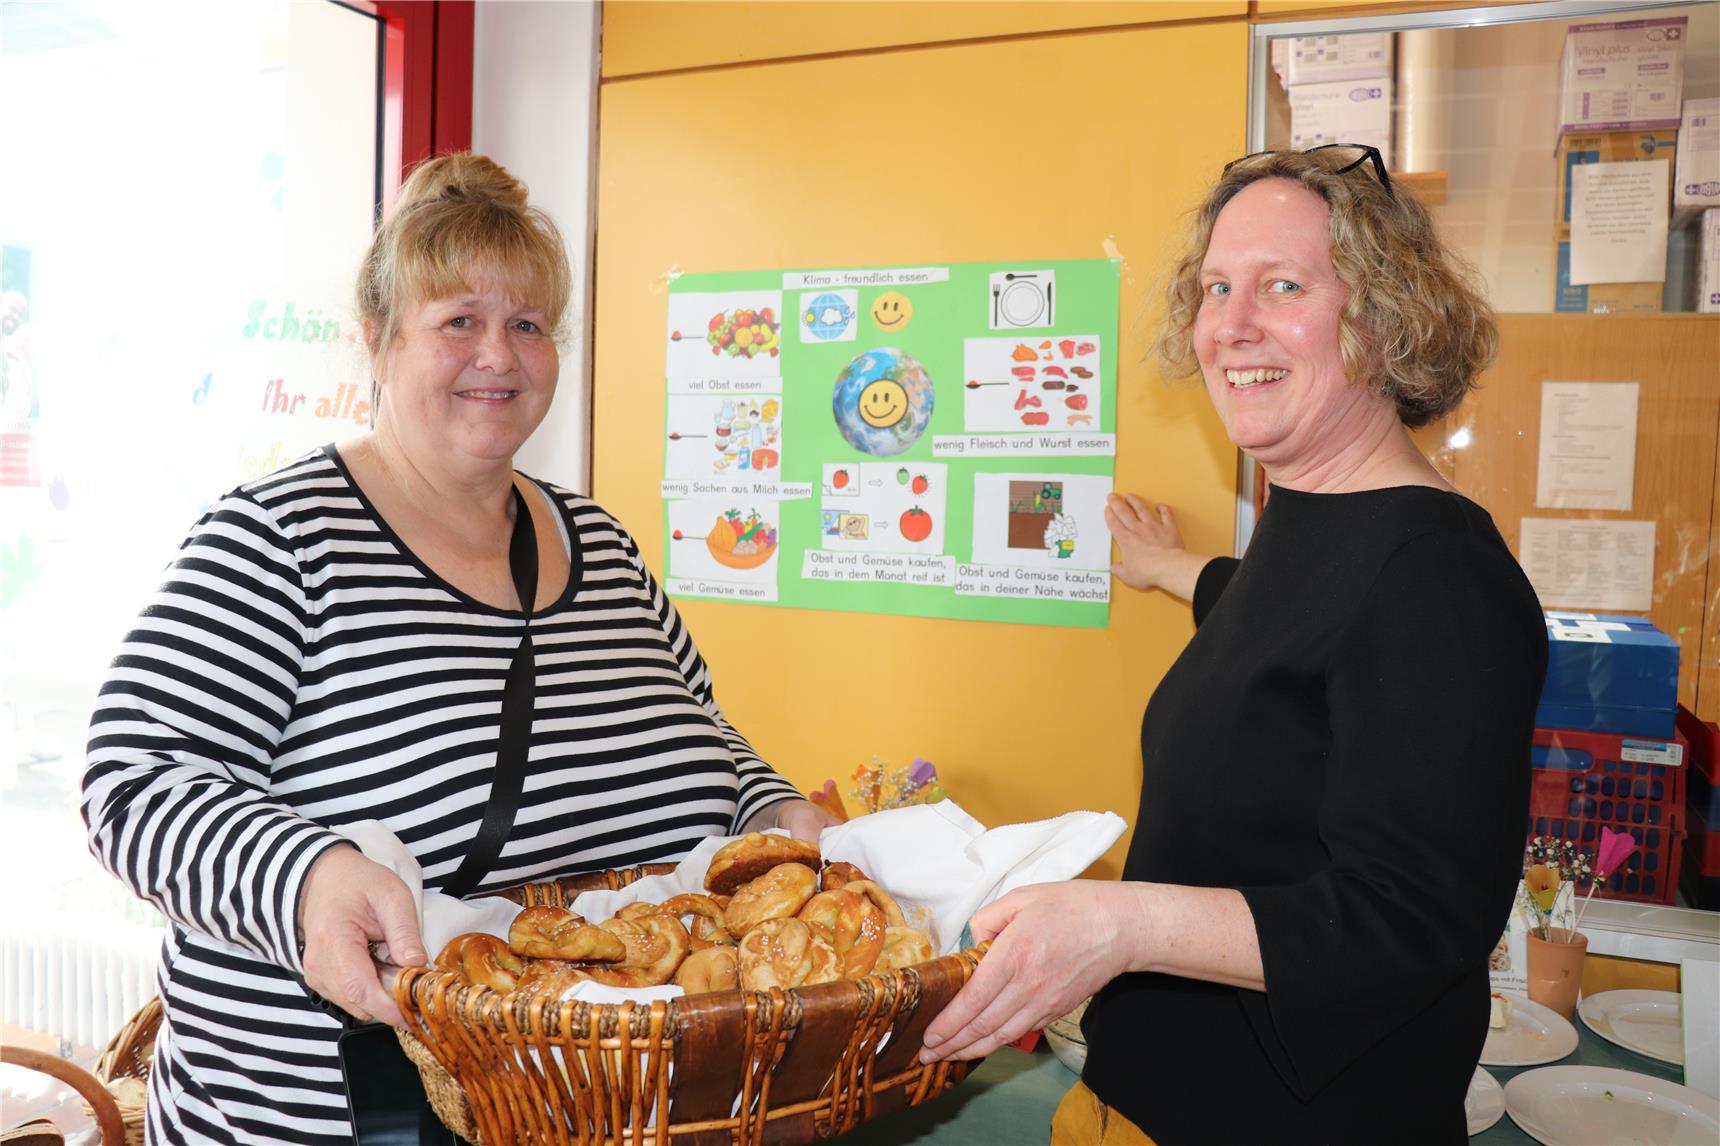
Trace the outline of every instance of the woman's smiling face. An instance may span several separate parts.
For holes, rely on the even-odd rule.
[[[1204,297],[1194,325],[1194,345],[1209,395],[1233,443],[1269,468],[1303,469],[1338,451],[1381,413],[1382,399],[1347,377],[1339,339],[1340,317],[1349,295],[1331,260],[1327,205],[1316,193],[1285,179],[1271,178],[1246,186],[1220,211],[1200,271]]]
[[[420,459],[436,458],[459,465],[458,458],[487,463],[510,459],[544,418],[554,394],[559,372],[558,351],[541,308],[518,302],[493,283],[478,280],[468,292],[418,303],[403,313],[396,338],[379,367],[392,431]]]

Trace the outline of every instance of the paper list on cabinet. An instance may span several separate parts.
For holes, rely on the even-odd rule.
[[[1604,612],[1647,612],[1651,609],[1655,523],[1651,521],[1595,521],[1533,518],[1521,518],[1520,560],[1544,608],[1573,608]]]
[[[1664,282],[1665,278],[1669,211],[1669,162],[1663,159],[1577,165],[1572,170],[1571,247],[1570,284]]]
[[[1632,508],[1639,387],[1635,382],[1605,383],[1558,382],[1544,381],[1542,389],[1536,504],[1537,508],[1614,510],[1627,511]]]

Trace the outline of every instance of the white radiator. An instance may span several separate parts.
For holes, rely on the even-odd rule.
[[[162,937],[161,928],[122,921],[80,921],[61,918],[34,923],[13,919],[0,939],[0,1022],[57,1038],[67,1048],[104,1048],[125,1022],[156,992],[155,973]]]

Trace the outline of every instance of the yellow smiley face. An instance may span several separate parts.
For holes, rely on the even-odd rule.
[[[863,421],[874,428],[888,428],[900,422],[908,410],[908,397],[904,388],[897,382],[885,378],[871,382],[863,389],[859,397],[858,410]]]
[[[905,327],[912,318],[914,312],[911,300],[901,292],[891,291],[880,295],[874,300],[870,312],[872,319],[879,328],[888,331],[895,331]]]

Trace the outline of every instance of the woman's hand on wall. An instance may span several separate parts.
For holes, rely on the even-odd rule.
[[[303,968],[306,983],[321,996],[361,1020],[376,1019],[400,1028],[404,1021],[389,991],[383,985],[371,949],[373,942],[386,944],[390,961],[401,966],[421,966],[427,963],[414,897],[399,876],[348,845],[332,848],[318,857],[307,876],[299,903],[299,924],[304,941]]]
[[[1146,939],[1147,915],[1139,899],[1139,885],[1109,881],[1080,880],[1030,886],[1009,893],[976,913],[969,924],[975,941],[992,943],[967,984],[926,1031],[921,1061],[980,1058],[1065,1014],[1112,979],[1133,966]]]
[[[742,834],[776,828],[784,829],[794,838],[816,842],[824,828],[835,826],[841,822],[831,813],[804,799],[792,799],[775,802],[760,810],[742,828]]]
[[[1107,498],[1103,517],[1117,545],[1119,560],[1111,566],[1113,573],[1130,587],[1141,590],[1159,588],[1185,600],[1192,599],[1199,572],[1210,558],[1186,552],[1172,509],[1166,504],[1149,505],[1137,495],[1112,493]]]

